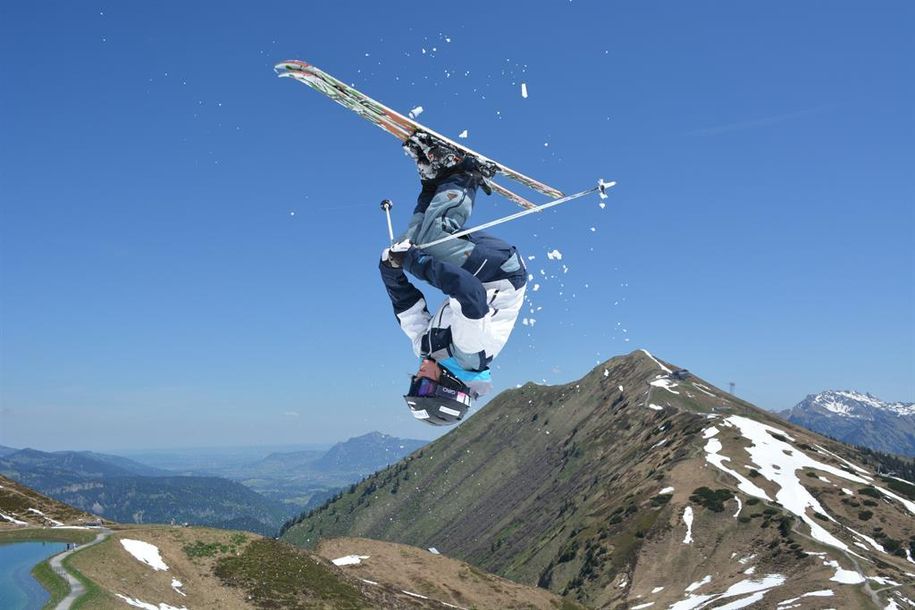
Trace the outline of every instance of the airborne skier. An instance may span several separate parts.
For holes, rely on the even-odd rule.
[[[412,342],[415,354],[422,358],[418,371],[413,375],[405,399],[415,417],[432,425],[450,425],[462,419],[473,399],[486,393],[491,386],[490,363],[507,342],[523,303],[526,281],[526,270],[516,248],[499,239],[480,232],[421,249],[413,245],[430,243],[461,230],[472,211],[477,188],[484,185],[488,168],[472,157],[419,134],[407,140],[403,146],[416,161],[421,178],[422,188],[409,226],[397,243],[382,252],[381,275],[401,328]],[[408,279],[405,271],[439,289],[448,296],[433,316],[429,313],[424,296]]]
[[[527,272],[515,247],[479,231],[598,192],[602,199],[615,182],[599,181],[598,186],[570,195],[499,163],[414,121],[311,64],[298,60],[287,60],[273,67],[279,76],[304,83],[400,140],[417,163],[423,185],[414,214],[400,241],[395,244],[389,213],[388,224],[392,246],[382,252],[381,273],[399,322],[422,361],[405,398],[415,417],[434,425],[450,425],[462,419],[472,400],[490,389],[490,362],[504,348],[523,303]],[[478,186],[488,193],[494,192],[523,207],[523,211],[467,229],[461,229],[470,216]],[[441,289],[448,297],[433,317],[427,310],[424,295],[410,283],[404,271]],[[535,204],[491,179],[497,174],[552,198],[550,202]],[[381,207],[389,212],[390,204],[386,200]]]

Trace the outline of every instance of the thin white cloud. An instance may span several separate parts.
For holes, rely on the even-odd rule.
[[[732,132],[763,128],[768,127],[818,113],[830,107],[829,105],[823,105],[817,107],[793,112],[774,115],[730,123],[688,131],[685,135],[692,136],[710,136],[723,134]]]

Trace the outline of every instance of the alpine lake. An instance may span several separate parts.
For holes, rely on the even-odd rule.
[[[42,608],[51,596],[31,575],[32,568],[50,557],[66,550],[69,543],[54,541],[45,541],[5,542],[0,539],[0,608],[7,610],[29,610]]]
[[[91,542],[99,532],[82,528],[25,527],[0,530],[0,610],[39,609],[45,606],[50,598],[50,593],[33,577],[32,572],[35,567],[51,557],[78,545]],[[44,574],[51,573],[45,569]]]

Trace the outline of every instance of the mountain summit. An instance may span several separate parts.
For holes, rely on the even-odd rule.
[[[885,402],[869,394],[851,391],[828,391],[809,395],[792,409],[781,412],[781,416],[793,423],[845,442],[895,454],[915,456],[915,403]]]
[[[830,607],[868,608],[915,599],[911,573],[915,572],[915,485],[894,477],[878,476],[859,451],[791,425],[642,350],[606,361],[575,382],[559,386],[528,385],[504,392],[451,432],[284,526],[283,539],[311,548],[330,537],[357,536],[427,547],[522,583],[535,584],[594,608],[672,608],[676,609],[770,607],[805,596],[805,607],[818,608],[818,597]]]

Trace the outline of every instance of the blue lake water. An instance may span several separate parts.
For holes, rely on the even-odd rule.
[[[39,609],[49,600],[49,594],[32,577],[30,572],[34,566],[51,556],[67,549],[66,543],[38,541],[0,544],[0,607],[4,610],[28,610]]]

